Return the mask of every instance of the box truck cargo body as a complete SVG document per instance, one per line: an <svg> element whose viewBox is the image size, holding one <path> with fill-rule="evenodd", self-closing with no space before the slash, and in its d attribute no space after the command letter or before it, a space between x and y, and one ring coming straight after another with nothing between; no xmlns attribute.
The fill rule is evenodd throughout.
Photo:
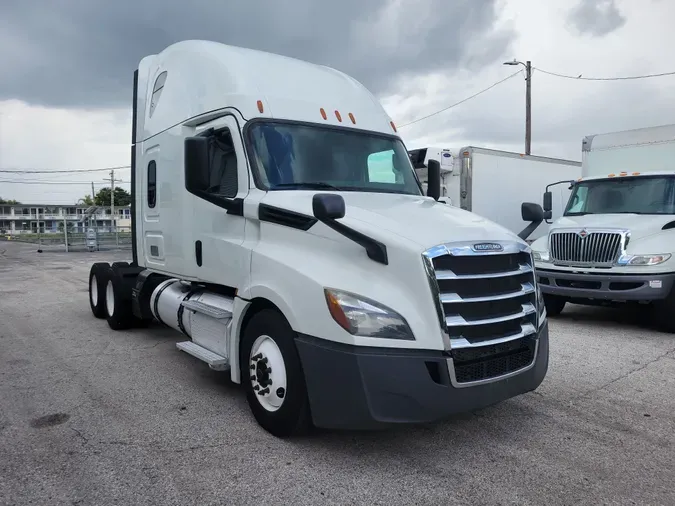
<svg viewBox="0 0 675 506"><path fill-rule="evenodd" d="M408 151L423 185L426 181L426 164L429 159L441 158L442 194L451 204L484 217L518 234L525 227L521 215L521 203L539 200L549 184L561 181L572 181L581 177L581 162L569 160L528 155L469 146L460 149L442 148L420 148ZM553 200L552 219L561 217L571 191L568 184L558 184L551 189ZM532 241L546 234L549 222L544 221L526 239Z"/></svg>

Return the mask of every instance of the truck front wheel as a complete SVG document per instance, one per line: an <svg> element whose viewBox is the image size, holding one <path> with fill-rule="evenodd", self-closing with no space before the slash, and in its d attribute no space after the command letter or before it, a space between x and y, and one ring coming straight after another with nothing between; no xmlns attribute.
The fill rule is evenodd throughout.
<svg viewBox="0 0 675 506"><path fill-rule="evenodd" d="M545 294L543 296L546 309L547 313L547 316L551 316L555 317L561 314L566 304L566 300L563 298L555 295Z"/></svg>
<svg viewBox="0 0 675 506"><path fill-rule="evenodd" d="M245 328L242 339L240 361L241 376L250 409L259 425L275 436L280 438L303 434L310 428L310 417L309 404L303 372L294 341L295 334L283 315L273 309L264 309L252 317Z"/></svg>

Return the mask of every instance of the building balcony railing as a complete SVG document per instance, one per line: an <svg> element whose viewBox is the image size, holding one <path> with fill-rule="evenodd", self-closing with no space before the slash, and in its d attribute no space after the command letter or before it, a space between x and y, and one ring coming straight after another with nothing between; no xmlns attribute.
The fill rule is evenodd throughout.
<svg viewBox="0 0 675 506"><path fill-rule="evenodd" d="M64 218L67 220L76 220L89 219L83 215L78 215L70 214L66 215L50 214L42 214L38 215L34 214L17 214L13 215L9 214L0 214L0 220L24 221L63 220ZM110 221L110 215L97 215L91 217L96 220ZM129 219L129 216L115 215L115 219Z"/></svg>

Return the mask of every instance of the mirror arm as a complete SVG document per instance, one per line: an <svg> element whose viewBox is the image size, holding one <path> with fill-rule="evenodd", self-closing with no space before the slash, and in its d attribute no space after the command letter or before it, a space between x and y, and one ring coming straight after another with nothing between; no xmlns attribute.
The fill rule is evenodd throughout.
<svg viewBox="0 0 675 506"><path fill-rule="evenodd" d="M367 254L370 259L375 261L384 265L388 265L388 258L387 249L384 244L333 219L318 219L327 226L343 236L351 240L365 249Z"/></svg>
<svg viewBox="0 0 675 506"><path fill-rule="evenodd" d="M527 225L521 232L517 234L520 239L526 240L539 226L542 222L543 221L534 221Z"/></svg>
<svg viewBox="0 0 675 506"><path fill-rule="evenodd" d="M575 181L573 180L563 180L548 184L545 189L546 192L548 192L550 187L560 184L566 183L572 185L574 185Z"/></svg>

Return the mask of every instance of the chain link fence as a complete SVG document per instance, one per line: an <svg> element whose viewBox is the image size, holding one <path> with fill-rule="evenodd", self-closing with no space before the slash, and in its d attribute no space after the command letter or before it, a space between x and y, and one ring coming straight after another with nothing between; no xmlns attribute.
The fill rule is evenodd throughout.
<svg viewBox="0 0 675 506"><path fill-rule="evenodd" d="M107 227L92 227L83 232L79 231L62 230L58 232L38 232L0 235L1 240L33 244L37 245L39 249L71 252L82 251L95 251L125 249L131 249L131 227L119 227L115 228Z"/></svg>

